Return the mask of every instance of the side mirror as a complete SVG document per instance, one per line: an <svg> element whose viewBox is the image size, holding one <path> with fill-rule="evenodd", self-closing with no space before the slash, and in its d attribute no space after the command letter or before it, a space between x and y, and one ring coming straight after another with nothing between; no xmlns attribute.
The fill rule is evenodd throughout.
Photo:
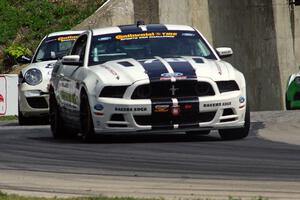
<svg viewBox="0 0 300 200"><path fill-rule="evenodd" d="M224 58L229 57L233 55L233 52L231 48L227 47L218 47L220 48L216 48L217 53L221 59Z"/></svg>
<svg viewBox="0 0 300 200"><path fill-rule="evenodd" d="M27 56L23 56L25 55L19 57L15 60L19 63L22 64L27 64L31 63L32 58Z"/></svg>
<svg viewBox="0 0 300 200"><path fill-rule="evenodd" d="M62 64L65 65L80 66L83 64L81 60L80 62L80 56L78 55L66 55L68 56L64 56L62 59Z"/></svg>

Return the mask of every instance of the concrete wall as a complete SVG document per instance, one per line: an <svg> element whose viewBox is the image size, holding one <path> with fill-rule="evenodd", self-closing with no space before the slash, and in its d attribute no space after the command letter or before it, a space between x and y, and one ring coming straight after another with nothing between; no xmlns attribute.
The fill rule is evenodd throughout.
<svg viewBox="0 0 300 200"><path fill-rule="evenodd" d="M292 17L291 8L293 8L289 6L288 1L280 0L273 0L274 21L275 25L276 42L277 46L278 62L279 74L280 78L281 90L281 94L282 102L286 103L285 102L285 95L286 85L289 75L296 72L298 68L296 62L296 57L294 45L294 35L293 31L296 29L295 22L291 19L295 17L293 15ZM300 28L298 25L297 30Z"/></svg>
<svg viewBox="0 0 300 200"><path fill-rule="evenodd" d="M290 8L291 18L292 28L292 32L294 39L293 47L295 51L295 55L296 65L298 68L300 65L300 30L300 6L294 7L293 6Z"/></svg>
<svg viewBox="0 0 300 200"><path fill-rule="evenodd" d="M196 28L212 43L212 37L210 24L208 20L209 18L208 0L159 0L159 17L160 23L171 24L179 24L190 25Z"/></svg>
<svg viewBox="0 0 300 200"><path fill-rule="evenodd" d="M209 0L209 20L211 25L213 41L214 46L228 46L233 48L234 56L228 59L236 68L243 72L246 78L248 86L248 96L252 110L268 110L281 109L283 105L282 99L281 80L280 76L276 29L274 19L274 12L272 4L272 0L241 0L237 1L233 0Z"/></svg>
<svg viewBox="0 0 300 200"><path fill-rule="evenodd" d="M133 10L134 8L133 1L131 0L110 0L103 5L92 15L81 23L72 29L75 30L82 30L86 29L99 28L103 27L120 25L133 23L134 19L134 14Z"/></svg>
<svg viewBox="0 0 300 200"><path fill-rule="evenodd" d="M248 86L248 95L252 110L276 110L283 109L284 105L284 95L286 82L289 74L296 72L300 63L300 45L296 45L300 42L300 8L293 8L288 5L288 0L175 0L110 0L93 15L75 29L79 29L89 27L93 28L107 26L122 24L131 24L136 22L137 20L144 19L146 23L155 23L180 24L192 25L202 32L205 36L215 47L224 46L232 47L234 51L234 56L228 59L234 66L245 74Z"/></svg>

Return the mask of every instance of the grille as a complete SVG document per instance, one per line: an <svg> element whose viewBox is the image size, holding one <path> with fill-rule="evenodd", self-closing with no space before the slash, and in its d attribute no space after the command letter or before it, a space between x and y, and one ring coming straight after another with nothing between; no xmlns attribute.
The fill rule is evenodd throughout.
<svg viewBox="0 0 300 200"><path fill-rule="evenodd" d="M145 85L138 86L133 93L132 98L133 99L147 99L152 98L150 99L163 98L169 98L192 97L214 96L216 94L215 93L212 87L209 83L205 82L199 82L195 80L186 80L184 81L177 81L173 83L169 81L163 81L153 82L149 84Z"/></svg>
<svg viewBox="0 0 300 200"><path fill-rule="evenodd" d="M44 99L46 98L40 97L29 97L31 98L27 98L27 101L30 107L40 109L44 109L48 108L48 105L46 100Z"/></svg>
<svg viewBox="0 0 300 200"><path fill-rule="evenodd" d="M234 115L234 113L232 109L224 109L223 114L223 116Z"/></svg>
<svg viewBox="0 0 300 200"><path fill-rule="evenodd" d="M186 112L188 113L183 113L179 116L175 117L174 118L170 113L164 114L163 113L150 116L134 116L134 119L138 125L142 125L163 126L169 126L174 124L185 125L197 124L205 122L209 122L213 120L215 116L216 112L194 113L196 112Z"/></svg>
<svg viewBox="0 0 300 200"><path fill-rule="evenodd" d="M113 114L111 117L111 121L125 121L123 114Z"/></svg>
<svg viewBox="0 0 300 200"><path fill-rule="evenodd" d="M300 92L297 92L294 97L294 100L300 100Z"/></svg>

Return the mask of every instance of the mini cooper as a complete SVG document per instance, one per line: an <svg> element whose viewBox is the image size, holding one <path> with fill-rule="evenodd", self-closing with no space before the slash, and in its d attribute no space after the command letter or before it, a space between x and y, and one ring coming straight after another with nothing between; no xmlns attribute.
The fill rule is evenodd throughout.
<svg viewBox="0 0 300 200"><path fill-rule="evenodd" d="M300 109L300 72L297 73L293 74L289 77L289 79L287 84L286 95L286 109L289 110Z"/></svg>
<svg viewBox="0 0 300 200"><path fill-rule="evenodd" d="M22 70L19 74L19 83L18 87L19 91L18 105L19 109L18 119L20 125L34 124L37 117L41 117L45 116L44 119L48 119L49 108L48 103L48 93L47 86L49 83L53 66L56 61L66 55L71 48L73 43L78 36L83 31L65 31L59 32L52 33L48 35L42 40L35 53L32 59L25 56L22 56L19 61L22 63L29 63L29 65Z"/></svg>
<svg viewBox="0 0 300 200"><path fill-rule="evenodd" d="M54 138L66 137L79 133L84 140L91 140L95 134L111 133L110 134L127 132L136 133L171 132L184 132L188 135L209 134L212 129L218 130L221 138L227 140L244 138L249 134L250 118L246 95L246 85L244 75L230 64L220 59L232 55L232 49L225 47L213 49L201 33L192 27L180 25L142 24L127 25L90 30L83 33L76 41L70 53L54 65L50 82L49 93L51 130Z"/></svg>

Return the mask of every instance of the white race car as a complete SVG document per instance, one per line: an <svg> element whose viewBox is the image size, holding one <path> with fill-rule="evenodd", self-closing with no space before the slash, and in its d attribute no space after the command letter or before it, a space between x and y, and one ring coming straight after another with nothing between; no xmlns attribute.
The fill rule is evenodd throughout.
<svg viewBox="0 0 300 200"><path fill-rule="evenodd" d="M32 59L24 56L19 61L22 63L31 63L21 71L19 75L19 100L18 98L19 106L19 112L18 117L20 126L21 125L31 124L35 123L35 117L39 117L43 116L47 117L49 112L48 99L49 99L47 86L48 86L52 71L54 63L68 53L71 48L73 43L76 39L83 31L65 31L59 32L52 33L48 35L42 40L37 49Z"/></svg>
<svg viewBox="0 0 300 200"><path fill-rule="evenodd" d="M54 66L50 83L49 93L50 109L50 124L54 138L65 137L79 132L84 140L89 140L97 133L140 132L144 133L158 131L185 132L189 135L202 134L207 134L213 129L218 129L222 139L242 139L248 135L250 123L249 108L247 104L245 79L242 73L220 59L232 55L232 50L228 48L219 48L215 51L200 32L189 26L152 24L146 25L136 24L85 31L76 41L70 55L66 56Z"/></svg>

